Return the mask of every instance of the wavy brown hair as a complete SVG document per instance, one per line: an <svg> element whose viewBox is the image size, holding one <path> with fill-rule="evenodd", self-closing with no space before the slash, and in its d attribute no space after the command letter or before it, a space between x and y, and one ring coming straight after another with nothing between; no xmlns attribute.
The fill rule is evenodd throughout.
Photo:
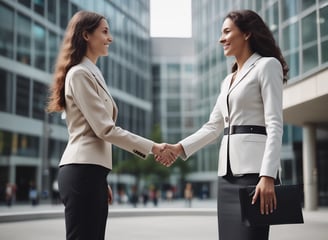
<svg viewBox="0 0 328 240"><path fill-rule="evenodd" d="M276 43L272 33L268 27L259 15L253 11L249 10L242 10L238 11L233 11L229 13L225 18L231 19L241 32L245 33L250 34L250 41L249 39L250 47L252 52L256 52L264 57L273 57L277 59L281 63L283 71L283 81L286 82L289 69L279 47ZM232 72L237 71L237 64L235 63L232 68Z"/></svg>
<svg viewBox="0 0 328 240"><path fill-rule="evenodd" d="M87 32L92 34L99 25L101 20L106 18L105 17L96 13L92 12L83 11L79 11L73 16L68 24L62 44L57 58L55 67L53 83L50 89L50 94L47 109L48 112L60 112L64 110L66 105L65 102L65 81L66 75L70 68L75 65L81 62L86 53L87 47L87 43L83 37L83 33Z"/></svg>

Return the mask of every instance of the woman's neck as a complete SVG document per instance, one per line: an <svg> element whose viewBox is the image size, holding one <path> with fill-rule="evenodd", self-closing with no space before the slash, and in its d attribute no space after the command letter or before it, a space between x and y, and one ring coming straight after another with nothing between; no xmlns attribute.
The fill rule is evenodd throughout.
<svg viewBox="0 0 328 240"><path fill-rule="evenodd" d="M237 67L237 72L242 68L244 64L249 58L253 53L254 52L251 52L248 48L247 50L240 54L241 55L235 56L237 65L238 69Z"/></svg>
<svg viewBox="0 0 328 240"><path fill-rule="evenodd" d="M98 57L94 57L90 54L87 53L85 56L91 61L95 64L97 63L97 61Z"/></svg>

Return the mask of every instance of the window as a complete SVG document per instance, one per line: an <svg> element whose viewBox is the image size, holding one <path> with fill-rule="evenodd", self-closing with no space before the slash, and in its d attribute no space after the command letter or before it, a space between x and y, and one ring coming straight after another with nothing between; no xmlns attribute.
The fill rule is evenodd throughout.
<svg viewBox="0 0 328 240"><path fill-rule="evenodd" d="M61 141L59 140L53 139L49 139L49 143L48 156L49 159L59 159L61 156L66 146L66 142Z"/></svg>
<svg viewBox="0 0 328 240"><path fill-rule="evenodd" d="M12 134L10 132L6 131L0 130L0 155L3 156L9 156L11 154L11 150Z"/></svg>
<svg viewBox="0 0 328 240"><path fill-rule="evenodd" d="M152 78L157 81L161 80L160 79L160 72L161 74L160 70L160 66L159 64L156 64L152 65L152 70L151 68L152 74Z"/></svg>
<svg viewBox="0 0 328 240"><path fill-rule="evenodd" d="M290 0L288 1L281 1L282 7L282 19L285 20L286 20L292 17L292 16L296 16L298 12L299 6L300 1L298 0Z"/></svg>
<svg viewBox="0 0 328 240"><path fill-rule="evenodd" d="M289 144L291 141L290 137L289 134L290 136L288 129L289 131L289 127L288 125L284 125L283 128L283 129L282 143L285 145Z"/></svg>
<svg viewBox="0 0 328 240"><path fill-rule="evenodd" d="M180 94L180 79L178 78L169 78L171 79L167 79L168 83L167 86L167 90L169 95L175 95Z"/></svg>
<svg viewBox="0 0 328 240"><path fill-rule="evenodd" d="M306 72L312 69L317 66L318 66L318 56L317 45L314 46L303 50L303 72Z"/></svg>
<svg viewBox="0 0 328 240"><path fill-rule="evenodd" d="M30 80L27 78L21 76L17 76L16 93L16 114L24 116L29 116L30 102L29 98L30 96Z"/></svg>
<svg viewBox="0 0 328 240"><path fill-rule="evenodd" d="M11 112L12 106L12 92L13 87L12 74L2 69L0 69L0 80L1 78L0 85L0 111L9 112Z"/></svg>
<svg viewBox="0 0 328 240"><path fill-rule="evenodd" d="M73 16L77 11L78 13L79 9L77 5L73 4L71 4L71 16Z"/></svg>
<svg viewBox="0 0 328 240"><path fill-rule="evenodd" d="M38 137L22 134L13 133L12 136L12 145L11 147L13 156L14 155L21 156L34 157L38 157L39 155L39 142L40 142Z"/></svg>
<svg viewBox="0 0 328 240"><path fill-rule="evenodd" d="M48 12L47 10L48 16L48 20L49 20L54 23L56 23L56 19L57 9L57 1L49 0L48 1L48 6L47 4Z"/></svg>
<svg viewBox="0 0 328 240"><path fill-rule="evenodd" d="M180 103L180 99L168 99L167 102L167 110L168 114L170 112L180 112L181 110Z"/></svg>
<svg viewBox="0 0 328 240"><path fill-rule="evenodd" d="M48 158L51 159L58 159L62 155L64 151L66 146L66 142L61 141L56 139L51 139L50 137L49 141L48 150Z"/></svg>
<svg viewBox="0 0 328 240"><path fill-rule="evenodd" d="M49 64L48 69L51 73L52 72L54 71L54 67L58 52L58 48L57 35L55 33L49 32L49 46L48 44L49 52Z"/></svg>
<svg viewBox="0 0 328 240"><path fill-rule="evenodd" d="M46 33L44 28L37 24L34 24L33 27L34 45L35 57L34 66L40 69L45 70L46 64L46 56L45 58L46 52L46 47L45 49L46 43Z"/></svg>
<svg viewBox="0 0 328 240"><path fill-rule="evenodd" d="M58 141L54 139L49 139L48 144L49 142L48 147L48 159L59 157L57 155L58 153L59 141Z"/></svg>
<svg viewBox="0 0 328 240"><path fill-rule="evenodd" d="M64 29L66 29L67 23L68 25L68 1L66 0L61 0L60 3L60 27Z"/></svg>
<svg viewBox="0 0 328 240"><path fill-rule="evenodd" d="M266 22L270 30L274 33L278 31L278 27L279 23L278 18L279 14L278 13L278 4L276 1L276 3L271 6L271 7L266 10Z"/></svg>
<svg viewBox="0 0 328 240"><path fill-rule="evenodd" d="M34 10L34 11L42 16L44 16L44 12L45 6L44 0L33 0Z"/></svg>
<svg viewBox="0 0 328 240"><path fill-rule="evenodd" d="M185 64L184 69L185 67L185 72L189 74L193 73L193 65L191 64ZM216 55L212 55L215 57L213 57L215 60L214 59L215 64L214 65L216 64L216 57L214 56Z"/></svg>
<svg viewBox="0 0 328 240"><path fill-rule="evenodd" d="M181 138L181 134L179 133L170 133L168 136L168 142L176 142L180 140Z"/></svg>
<svg viewBox="0 0 328 240"><path fill-rule="evenodd" d="M25 64L30 64L31 62L31 21L26 17L22 15L18 14L16 27L17 29L17 61L18 61Z"/></svg>
<svg viewBox="0 0 328 240"><path fill-rule="evenodd" d="M287 26L283 29L283 41L282 48L285 52L287 50L297 49L299 46L299 40L298 22L297 22Z"/></svg>
<svg viewBox="0 0 328 240"><path fill-rule="evenodd" d="M262 0L256 0L255 7L256 5L256 11L260 12L259 11L262 9Z"/></svg>
<svg viewBox="0 0 328 240"><path fill-rule="evenodd" d="M47 86L41 83L34 81L33 88L33 118L39 119L40 120L44 120L45 116L45 106L47 95Z"/></svg>
<svg viewBox="0 0 328 240"><path fill-rule="evenodd" d="M302 19L302 38L303 46L308 43L309 43L313 42L317 40L317 35L316 12L314 12Z"/></svg>
<svg viewBox="0 0 328 240"><path fill-rule="evenodd" d="M297 51L293 52L295 53L291 53L285 56L286 61L289 68L289 70L288 74L289 78L297 77L298 76L300 71L299 68L299 52Z"/></svg>
<svg viewBox="0 0 328 240"><path fill-rule="evenodd" d="M168 76L167 83L167 90L169 94L176 94L180 93L180 78L179 80L180 74L180 65L178 64L168 64L167 69L167 78Z"/></svg>
<svg viewBox="0 0 328 240"><path fill-rule="evenodd" d="M321 45L322 59L322 61L323 63L328 62L328 50L327 52L328 46L328 39L327 41L323 41Z"/></svg>
<svg viewBox="0 0 328 240"><path fill-rule="evenodd" d="M321 41L322 39L321 46L322 62L328 62L328 50L327 52L328 46L328 6L325 7L321 9L320 10L319 21L320 27Z"/></svg>
<svg viewBox="0 0 328 240"><path fill-rule="evenodd" d="M175 78L179 77L180 71L180 65L178 64L168 64L167 69L168 73L166 74L168 74L168 78Z"/></svg>
<svg viewBox="0 0 328 240"><path fill-rule="evenodd" d="M303 129L300 127L295 126L291 126L292 128L292 138L294 142L301 142L303 139Z"/></svg>
<svg viewBox="0 0 328 240"><path fill-rule="evenodd" d="M28 8L32 7L31 6L31 0L18 0L18 2L22 4Z"/></svg>
<svg viewBox="0 0 328 240"><path fill-rule="evenodd" d="M305 72L310 70L318 65L318 57L317 36L317 29L316 12L313 12L307 16L302 19L302 32L303 54L303 68L302 72Z"/></svg>
<svg viewBox="0 0 328 240"><path fill-rule="evenodd" d="M192 117L184 117L184 127L187 128L194 128L194 118Z"/></svg>
<svg viewBox="0 0 328 240"><path fill-rule="evenodd" d="M9 8L5 7L5 5L1 4L0 5L0 27L1 31L0 38L0 55L11 58L13 58L13 44L14 40L13 36L14 22L14 17L13 10Z"/></svg>
<svg viewBox="0 0 328 240"><path fill-rule="evenodd" d="M309 0L302 0L302 10L305 10L309 8L314 5L315 5L315 2L317 1Z"/></svg>

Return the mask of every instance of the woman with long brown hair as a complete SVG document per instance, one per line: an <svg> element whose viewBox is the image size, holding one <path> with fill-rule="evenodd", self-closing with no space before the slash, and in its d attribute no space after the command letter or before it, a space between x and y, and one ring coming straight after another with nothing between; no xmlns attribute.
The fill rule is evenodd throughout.
<svg viewBox="0 0 328 240"><path fill-rule="evenodd" d="M152 141L129 132L115 125L118 113L117 107L107 87L101 72L95 64L100 56L107 56L109 46L113 40L105 17L93 12L80 11L75 14L69 22L57 60L48 108L48 112L64 112L66 116L66 121L69 134L69 138L67 146L60 161L60 166L58 176L59 192L65 207L66 239L89 239L99 240L104 239L106 223L108 212L108 202L111 203L113 199L111 188L107 185L107 176L112 168L112 144L145 159L150 152L160 156L164 144L157 144ZM172 158L169 154L163 158Z"/></svg>
<svg viewBox="0 0 328 240"><path fill-rule="evenodd" d="M220 94L208 121L198 131L174 145L167 145L167 150L186 159L194 153L219 137L222 132L224 133L220 147L218 170L218 227L220 240L267 240L269 235L269 226L257 227L246 227L241 220L241 212L239 198L239 188L245 186L252 185L256 186L253 202L260 201L260 210L262 214L270 214L278 207L274 188L274 184L279 182L278 173L280 166L280 155L283 130L282 103L283 82L287 80L288 68L279 48L276 44L272 34L267 26L258 14L250 10L231 11L224 20L219 41L223 46L225 56L234 56L236 61L232 68L232 72L222 82ZM166 159L157 158L165 165L170 166L173 162Z"/></svg>

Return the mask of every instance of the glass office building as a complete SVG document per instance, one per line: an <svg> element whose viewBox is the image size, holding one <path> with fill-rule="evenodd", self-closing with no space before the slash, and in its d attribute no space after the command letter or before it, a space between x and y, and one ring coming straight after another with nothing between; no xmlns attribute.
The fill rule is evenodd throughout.
<svg viewBox="0 0 328 240"><path fill-rule="evenodd" d="M188 135L193 132L195 127L193 122L195 113L194 102L195 104L195 82L194 63L193 40L190 38L152 38L151 42L152 48L152 72L154 95L154 107L154 124L160 124L163 139L168 142L173 143L181 140L182 136Z"/></svg>
<svg viewBox="0 0 328 240"><path fill-rule="evenodd" d="M28 191L33 184L42 192L50 193L53 181L55 181L58 163L67 141L67 132L64 120L57 114L46 114L44 110L48 92L48 87L52 80L52 73L56 57L65 28L71 16L79 10L86 10L95 11L105 16L108 20L114 40L109 49L110 53L108 57L101 58L98 64L101 69L120 110L118 125L144 136L149 136L151 129L151 115L152 105L150 53L150 33L149 0L128 0L124 1L114 0L110 1L104 0L91 1L87 0L0 0L0 7L0 152L0 180L1 200L3 196L3 190L7 182L16 183L17 187L17 201L23 201L28 200ZM129 158L129 154L116 148L114 152L115 159L122 160Z"/></svg>
<svg viewBox="0 0 328 240"><path fill-rule="evenodd" d="M200 124L199 117L204 116L204 108L199 106L199 102L203 102L204 99L198 98L199 84L196 61L194 49L195 50L194 39L190 38L152 38L152 63L153 87L157 86L159 90L155 90L160 94L154 94L154 98L159 98L157 102L158 107L154 108L155 117L158 110L159 118L164 141L171 143L175 143L179 141L183 138L192 134L199 128ZM193 187L195 196L200 196L202 188L210 189L209 193L211 197L215 197L216 188L213 179L216 179L216 172L210 171L216 168L217 164L212 158L216 158L216 152L206 149L198 154L190 157L186 163L189 167L190 171L185 180L193 182ZM173 166L173 179L180 173L175 174L174 165ZM181 184L174 181L172 184ZM200 157L201 153L205 154Z"/></svg>
<svg viewBox="0 0 328 240"><path fill-rule="evenodd" d="M170 143L175 143L196 131L198 127L195 120L201 110L196 107L199 100L197 97L197 79L194 49L194 42L192 38L152 38L151 42L152 48L152 67L153 89L153 107L154 105L153 118L154 124L160 124L163 141ZM198 180L193 182L194 195L197 196L201 191L201 187L209 189L208 183L216 176L210 173L206 174L202 169L198 168L207 162L192 156L185 164L188 164L190 171L185 179L181 179L181 175L179 169L176 165L172 166L171 184L177 187L178 192L183 196L183 181ZM215 192L214 188L211 193ZM216 197L214 195L209 197Z"/></svg>
<svg viewBox="0 0 328 240"><path fill-rule="evenodd" d="M229 11L239 9L252 9L261 15L273 33L275 38L282 50L290 69L288 82L284 90L284 118L285 124L284 129L282 159L282 177L284 183L304 183L305 198L312 192L316 199L308 200L324 205L328 205L328 179L325 174L328 170L328 153L327 149L328 141L328 113L327 109L328 95L328 0L242 0L228 1L206 0L201 1L192 0L193 35L195 46L199 102L197 108L204 111L198 118L199 127L208 120L209 113L214 105L219 92L221 82L230 71L233 59L224 57L222 48L218 42L224 18ZM218 149L216 143L199 153L196 156L204 161L213 161L205 166L210 167L204 171L216 171ZM198 167L203 170L203 165Z"/></svg>

